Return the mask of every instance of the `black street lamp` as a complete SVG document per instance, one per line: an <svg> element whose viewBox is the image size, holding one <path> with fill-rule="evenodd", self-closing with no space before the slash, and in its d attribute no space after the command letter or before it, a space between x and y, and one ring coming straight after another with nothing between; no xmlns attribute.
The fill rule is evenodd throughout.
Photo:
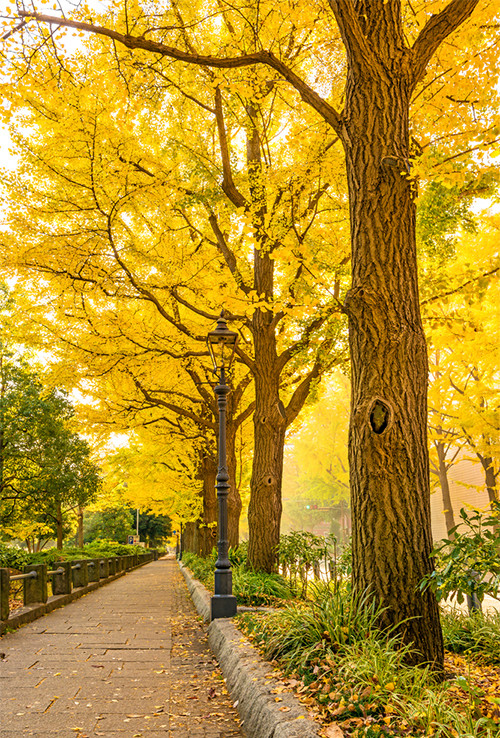
<svg viewBox="0 0 500 738"><path fill-rule="evenodd" d="M231 366L238 338L238 334L228 329L222 310L215 329L208 333L207 343L213 365L219 383L213 388L218 400L219 421L218 468L216 479L216 484L218 507L218 557L215 570L214 595L211 599L211 619L226 617L233 617L236 613L236 598L232 593L232 573L229 557L227 497L230 489L226 458L226 417L227 395L231 390L226 383L226 372Z"/></svg>

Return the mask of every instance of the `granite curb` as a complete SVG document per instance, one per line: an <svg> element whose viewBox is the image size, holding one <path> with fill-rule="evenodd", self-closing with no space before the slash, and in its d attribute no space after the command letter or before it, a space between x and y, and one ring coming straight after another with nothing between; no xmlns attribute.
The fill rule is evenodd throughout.
<svg viewBox="0 0 500 738"><path fill-rule="evenodd" d="M307 712L292 693L280 692L280 699L278 703L273 693L273 679L269 676L270 664L260 657L257 651L230 619L218 619L211 622L208 629L208 638L210 647L218 660L228 689L242 719L242 727L249 738L319 738L319 725L307 716ZM210 593L201 583L193 578L185 566L179 561L180 568L197 611L204 621L208 622L210 618Z"/></svg>

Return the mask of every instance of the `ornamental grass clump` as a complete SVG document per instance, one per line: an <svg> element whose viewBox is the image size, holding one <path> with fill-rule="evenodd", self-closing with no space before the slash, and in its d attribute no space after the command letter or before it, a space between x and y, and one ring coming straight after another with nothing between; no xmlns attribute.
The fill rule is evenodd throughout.
<svg viewBox="0 0 500 738"><path fill-rule="evenodd" d="M233 569L233 593L237 598L237 604L251 606L276 606L282 604L282 600L290 600L292 596L288 582L280 574L270 574L259 572L255 572L244 568L244 565Z"/></svg>
<svg viewBox="0 0 500 738"><path fill-rule="evenodd" d="M477 611L469 614L453 609L442 613L441 620L446 651L473 657L476 662L489 665L500 666L500 612L492 612L484 613Z"/></svg>
<svg viewBox="0 0 500 738"><path fill-rule="evenodd" d="M334 655L346 646L369 637L374 632L381 633L376 625L382 611L369 598L352 593L347 594L335 587L318 582L311 584L310 593L313 598L305 602L293 602L278 613L269 615L260 621L253 635L263 650L266 659L279 659L285 666L287 671L306 673L310 665L320 655ZM247 628L252 628L249 621Z"/></svg>

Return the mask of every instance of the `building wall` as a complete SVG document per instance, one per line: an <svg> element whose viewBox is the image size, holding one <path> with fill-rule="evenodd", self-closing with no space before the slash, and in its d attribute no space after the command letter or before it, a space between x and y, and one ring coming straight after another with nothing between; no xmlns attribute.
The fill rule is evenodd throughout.
<svg viewBox="0 0 500 738"><path fill-rule="evenodd" d="M453 511L456 525L460 522L459 513L462 507L472 507L480 509L488 508L489 500L484 481L484 472L480 462L476 463L465 456L452 466L448 472ZM431 495L431 516L433 539L437 541L448 537L445 522L444 510L441 489L438 483L435 490Z"/></svg>

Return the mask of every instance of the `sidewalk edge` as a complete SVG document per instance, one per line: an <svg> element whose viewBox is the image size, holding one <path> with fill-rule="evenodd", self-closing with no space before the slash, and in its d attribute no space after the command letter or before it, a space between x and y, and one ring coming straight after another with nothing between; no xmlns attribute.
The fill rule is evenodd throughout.
<svg viewBox="0 0 500 738"><path fill-rule="evenodd" d="M256 650L230 619L216 619L210 624L208 630L209 645L219 662L228 689L242 719L242 727L248 738L319 738L319 725L308 717L307 710L292 693L280 693L278 698L272 693L273 681L269 674L272 668L269 663L262 659ZM202 584L193 578L187 568L179 561L180 568L197 611L204 621L208 623L210 616L210 594Z"/></svg>

